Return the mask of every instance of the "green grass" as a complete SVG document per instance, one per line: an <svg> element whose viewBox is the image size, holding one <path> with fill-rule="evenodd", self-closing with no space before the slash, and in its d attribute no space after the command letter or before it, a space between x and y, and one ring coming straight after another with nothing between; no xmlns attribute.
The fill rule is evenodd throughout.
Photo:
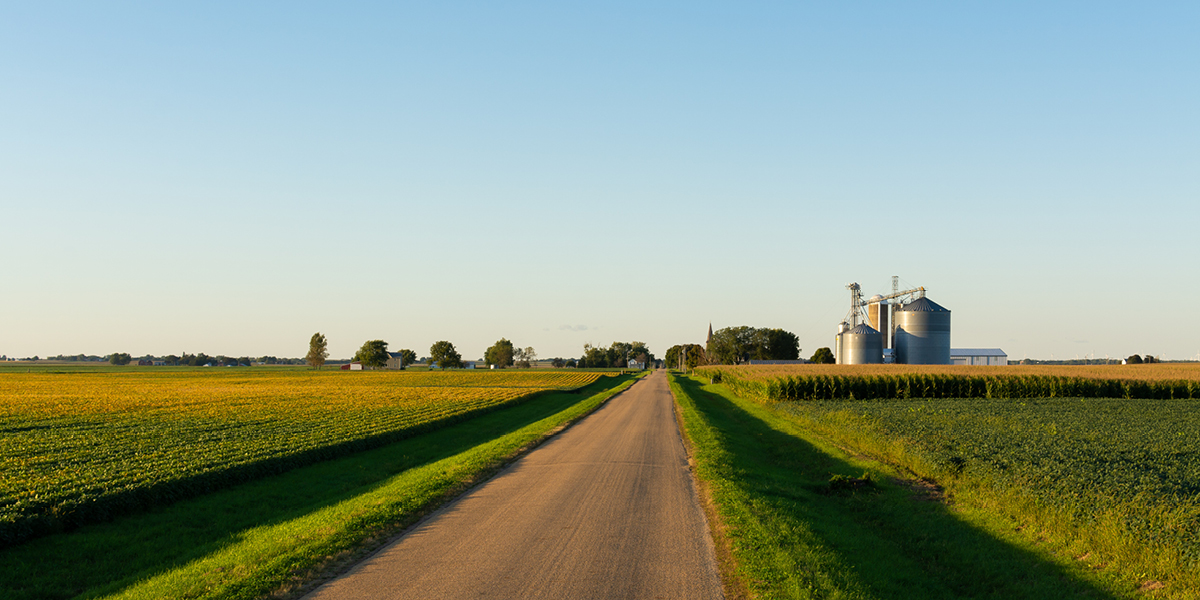
<svg viewBox="0 0 1200 600"><path fill-rule="evenodd" d="M1106 580L1085 564L1060 557L1015 531L1010 523L983 510L943 502L936 489L912 485L896 468L846 453L787 416L740 398L721 385L708 385L696 378L672 377L672 386L696 465L696 473L712 501L733 558L724 569L739 582L733 592L764 598L925 599L950 598L1121 598L1135 595L1127 582Z"/></svg>
<svg viewBox="0 0 1200 600"><path fill-rule="evenodd" d="M1200 586L1200 442L1194 437L1200 423L1194 400L1136 400L1104 398L1043 398L1022 400L950 399L923 400L788 402L772 405L777 411L861 451L885 458L925 477L942 480L959 500L1007 517L1062 555L1088 557L1088 562L1136 583L1161 584L1159 596L1194 597Z"/></svg>
<svg viewBox="0 0 1200 600"><path fill-rule="evenodd" d="M604 378L581 390L543 395L517 405L387 446L302 468L134 516L43 538L0 552L0 597L13 600L75 598L256 598L269 592L301 586L309 579L367 551L456 494L495 471L556 427L577 420L632 383L632 377Z"/></svg>

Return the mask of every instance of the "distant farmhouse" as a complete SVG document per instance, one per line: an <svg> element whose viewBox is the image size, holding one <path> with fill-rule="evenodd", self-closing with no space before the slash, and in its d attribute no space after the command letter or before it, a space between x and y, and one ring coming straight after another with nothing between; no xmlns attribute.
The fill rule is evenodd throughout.
<svg viewBox="0 0 1200 600"><path fill-rule="evenodd" d="M404 365L401 353L397 352L388 352L389 357L386 364L386 369L404 369L406 365Z"/></svg>

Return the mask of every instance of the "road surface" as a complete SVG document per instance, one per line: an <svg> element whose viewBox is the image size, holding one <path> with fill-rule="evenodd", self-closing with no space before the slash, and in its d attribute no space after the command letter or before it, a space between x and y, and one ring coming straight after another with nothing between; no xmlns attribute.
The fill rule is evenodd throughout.
<svg viewBox="0 0 1200 600"><path fill-rule="evenodd" d="M519 598L722 598L722 590L710 539L676 423L665 373L660 371L639 382L579 423L528 454L504 472L438 512L346 573L311 592L305 600Z"/></svg>

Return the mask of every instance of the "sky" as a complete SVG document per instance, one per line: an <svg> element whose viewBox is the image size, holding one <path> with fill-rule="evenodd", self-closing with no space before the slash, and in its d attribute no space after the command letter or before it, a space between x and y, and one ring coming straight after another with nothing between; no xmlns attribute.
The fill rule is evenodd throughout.
<svg viewBox="0 0 1200 600"><path fill-rule="evenodd" d="M12 357L111 353L303 356L314 331L326 334L332 359L348 357L368 339L426 354L434 341L449 340L470 360L502 336L544 358L580 356L585 343L643 340L659 357L674 343L703 343L708 326L780 327L799 335L802 356L829 345L849 307L848 283L859 282L867 295L889 292L893 274L952 311L952 346L1003 348L1011 359L1156 355L1166 359L1200 359L1200 276L1200 36L1200 4L1084 2L944 2L577 3L47 2L0 4L0 353Z"/></svg>

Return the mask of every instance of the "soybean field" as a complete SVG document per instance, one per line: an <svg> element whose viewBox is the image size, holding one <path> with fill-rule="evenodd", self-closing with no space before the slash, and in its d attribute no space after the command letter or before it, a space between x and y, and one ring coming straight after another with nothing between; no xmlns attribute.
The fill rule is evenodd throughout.
<svg viewBox="0 0 1200 600"><path fill-rule="evenodd" d="M997 399L979 398L794 401L769 403L775 410L868 455L880 456L952 491L952 495L991 509L1059 545L1067 554L1140 577L1148 586L1166 581L1173 590L1191 589L1200 582L1200 437L1200 400L1182 399L1066 398Z"/></svg>
<svg viewBox="0 0 1200 600"><path fill-rule="evenodd" d="M7 373L0 377L0 548L43 534L171 502L329 458L385 444L515 402L542 391L580 389L603 375L592 372L313 372L254 370L175 371L165 370L118 373Z"/></svg>

